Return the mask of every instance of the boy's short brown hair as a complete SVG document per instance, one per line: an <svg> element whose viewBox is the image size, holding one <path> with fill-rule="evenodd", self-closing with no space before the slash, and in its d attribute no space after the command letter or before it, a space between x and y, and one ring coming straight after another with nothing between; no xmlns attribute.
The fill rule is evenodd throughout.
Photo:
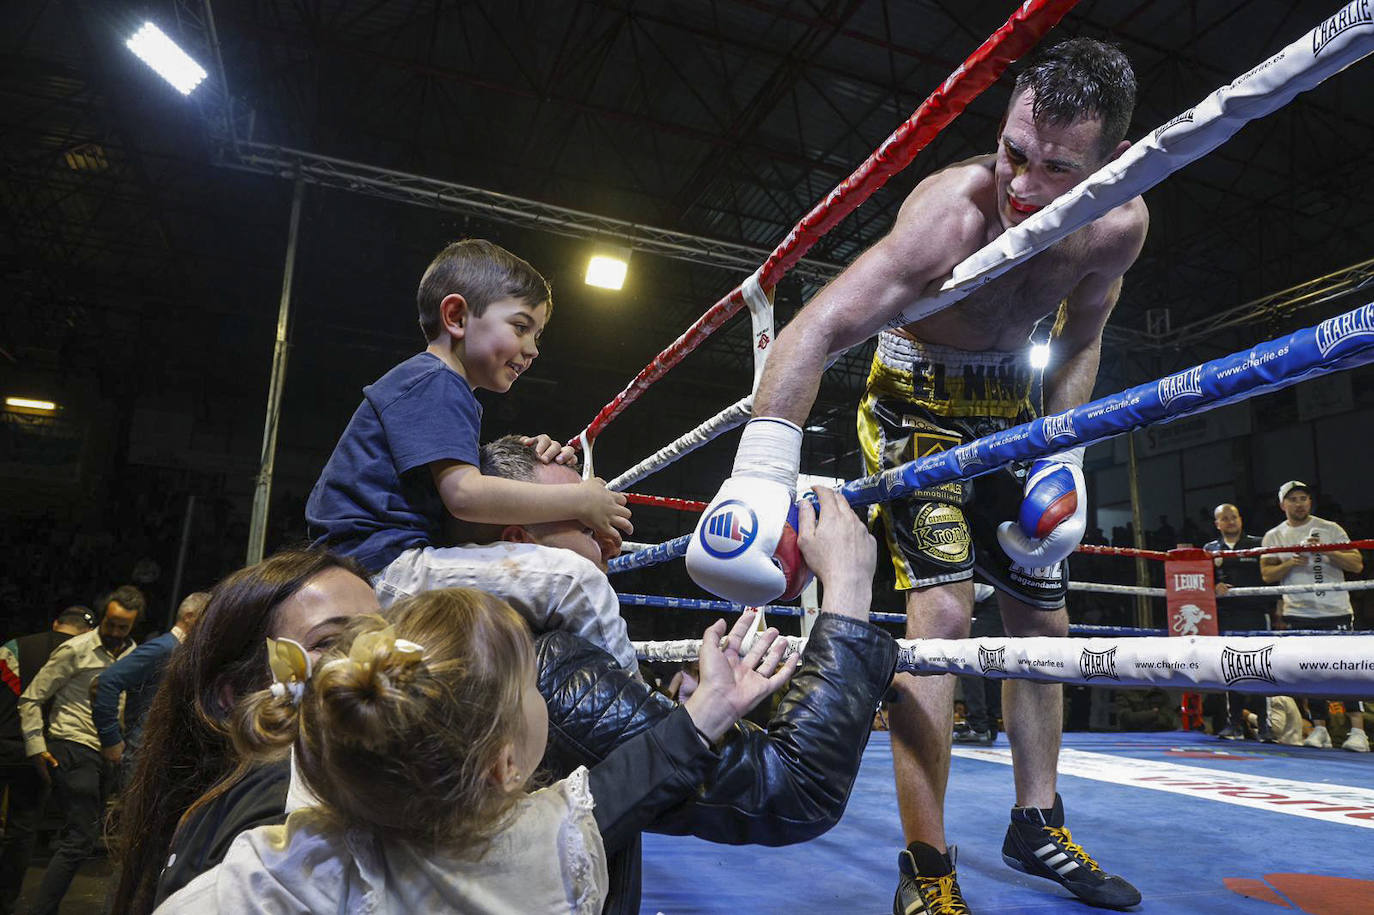
<svg viewBox="0 0 1374 915"><path fill-rule="evenodd" d="M473 316L480 316L489 304L503 298L515 298L534 307L544 304L551 313L552 307L551 290L545 278L527 262L496 244L482 239L467 239L447 245L432 261L423 275L417 293L419 323L427 341L436 339L441 331L440 302L450 294L462 294Z"/></svg>

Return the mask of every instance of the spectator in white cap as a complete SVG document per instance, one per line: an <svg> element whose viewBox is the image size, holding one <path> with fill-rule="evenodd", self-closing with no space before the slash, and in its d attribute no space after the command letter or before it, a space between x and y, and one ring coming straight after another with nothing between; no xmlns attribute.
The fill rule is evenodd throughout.
<svg viewBox="0 0 1374 915"><path fill-rule="evenodd" d="M1269 554L1261 558L1261 574L1266 584L1303 585L1312 589L1282 596L1282 618L1289 629L1349 631L1353 628L1353 611L1348 591L1322 588L1343 583L1347 573L1358 574L1363 571L1363 558L1358 548L1332 551ZM1348 542L1350 538L1341 526L1312 514L1312 489L1302 481L1290 480L1278 489L1279 504L1287 517L1263 536L1263 546L1293 546ZM1342 745L1343 749L1359 752L1369 752L1359 699L1348 698L1343 700L1351 727L1349 735ZM1304 742L1306 746L1330 748L1333 744L1327 729L1327 698L1313 698L1310 703L1313 730Z"/></svg>

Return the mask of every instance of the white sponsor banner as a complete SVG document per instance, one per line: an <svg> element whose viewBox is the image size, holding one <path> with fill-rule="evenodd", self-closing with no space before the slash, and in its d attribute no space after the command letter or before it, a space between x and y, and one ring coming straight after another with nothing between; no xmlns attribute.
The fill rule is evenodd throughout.
<svg viewBox="0 0 1374 915"><path fill-rule="evenodd" d="M1125 786L1155 790L1346 825L1374 829L1374 790L1343 785L1321 784L1069 749L1060 751L1058 773ZM1011 765L1010 750L954 747L952 752L956 756ZM1265 827L1261 824L1256 827L1261 833Z"/></svg>
<svg viewBox="0 0 1374 915"><path fill-rule="evenodd" d="M1206 689L1268 694L1317 695L1368 695L1374 688L1374 634L1322 636L1200 636L1108 638L993 638L950 640L898 640L897 671L920 674L951 674L1127 688ZM680 661L698 658L700 640L634 643L640 658L656 661ZM804 651L805 640L789 636L789 651Z"/></svg>
<svg viewBox="0 0 1374 915"><path fill-rule="evenodd" d="M1297 695L1366 694L1374 684L1374 634L1303 637L1249 637L1215 636L1106 638L992 638L957 640L899 640L898 670L927 674L945 673L1117 687L1157 686L1178 689L1211 689L1270 694L1281 691Z"/></svg>

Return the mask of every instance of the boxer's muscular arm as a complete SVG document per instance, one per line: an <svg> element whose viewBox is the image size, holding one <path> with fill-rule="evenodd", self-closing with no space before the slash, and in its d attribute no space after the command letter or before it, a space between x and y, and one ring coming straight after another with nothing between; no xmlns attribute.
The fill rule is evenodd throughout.
<svg viewBox="0 0 1374 915"><path fill-rule="evenodd" d="M1085 276L1067 296L1065 322L1058 335L1059 351L1056 367L1045 377L1045 409L1049 412L1060 412L1088 401L1094 387L1099 363L1102 331L1121 290L1121 277L1139 255L1148 222L1144 205L1138 198L1101 218L1078 243L1091 246L1096 270ZM1080 541L1086 526L1086 487L1082 471L1083 449L1079 447L1032 463L1026 479L1024 499L1016 522L1006 522L998 526L997 538L1004 552L1015 563L1030 567L1048 566L1069 556Z"/></svg>
<svg viewBox="0 0 1374 915"><path fill-rule="evenodd" d="M1065 323L1054 341L1054 366L1044 381L1046 413L1057 413L1085 403L1091 396L1099 368L1102 332L1120 293L1123 279L1119 276L1110 279L1100 274L1094 274L1082 280L1066 300Z"/></svg>
<svg viewBox="0 0 1374 915"><path fill-rule="evenodd" d="M1123 275L1139 256L1148 227L1148 216L1144 203L1137 198L1105 216L1094 229L1108 234L1101 269L1083 278L1067 298L1065 323L1055 341L1055 366L1045 375L1045 412L1057 413L1087 402L1092 394L1099 366L1102 332L1120 294Z"/></svg>
<svg viewBox="0 0 1374 915"><path fill-rule="evenodd" d="M756 392L753 415L779 417L803 426L816 397L828 356L869 339L932 283L946 276L957 263L984 243L985 220L969 199L967 173L956 168L928 177L906 199L891 231L852 263L805 306L777 338Z"/></svg>

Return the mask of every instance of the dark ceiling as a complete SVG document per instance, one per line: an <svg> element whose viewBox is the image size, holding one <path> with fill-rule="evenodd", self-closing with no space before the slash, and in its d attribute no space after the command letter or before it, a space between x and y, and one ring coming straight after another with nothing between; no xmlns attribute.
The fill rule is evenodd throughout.
<svg viewBox="0 0 1374 915"><path fill-rule="evenodd" d="M1013 3L900 0L584 0L477 2L357 0L222 0L211 5L228 95L209 42L205 3L30 0L0 10L4 238L0 243L0 366L9 378L88 378L125 403L177 388L207 411L234 398L260 406L266 396L293 184L271 151L289 148L405 175L445 181L755 249L760 258L1013 11ZM597 293L580 282L590 242L450 199L365 186L345 177L306 188L293 303L292 351L284 425L316 423L322 441L342 427L363 385L417 347L411 293L430 254L459 235L489 236L531 259L554 283L557 308L536 370L487 414L492 424L575 435L639 368L748 272L711 259L636 254L624 293ZM1148 345L1166 310L1173 329L1370 258L1374 251L1374 185L1363 177L1374 138L1374 65L1366 60L1268 117L1146 195L1153 219L1146 249L1124 285L1099 394L1337 312L1335 301L1303 310L1259 309L1235 327L1174 346ZM1119 43L1135 62L1141 90L1131 138L1161 124L1301 35L1339 5L1285 0L1084 0L1050 36L1098 36ZM614 455L637 458L748 391L748 331L728 326L606 435ZM813 249L813 277L848 261L884 232L904 194L932 169L990 149L1009 81L1005 76L882 191ZM213 76L188 102L123 49L123 39L149 17L204 61ZM833 416L840 454L865 362L860 353L822 389L821 418ZM781 317L790 315L814 285L791 279L780 289ZM227 142L226 111L242 147Z"/></svg>

